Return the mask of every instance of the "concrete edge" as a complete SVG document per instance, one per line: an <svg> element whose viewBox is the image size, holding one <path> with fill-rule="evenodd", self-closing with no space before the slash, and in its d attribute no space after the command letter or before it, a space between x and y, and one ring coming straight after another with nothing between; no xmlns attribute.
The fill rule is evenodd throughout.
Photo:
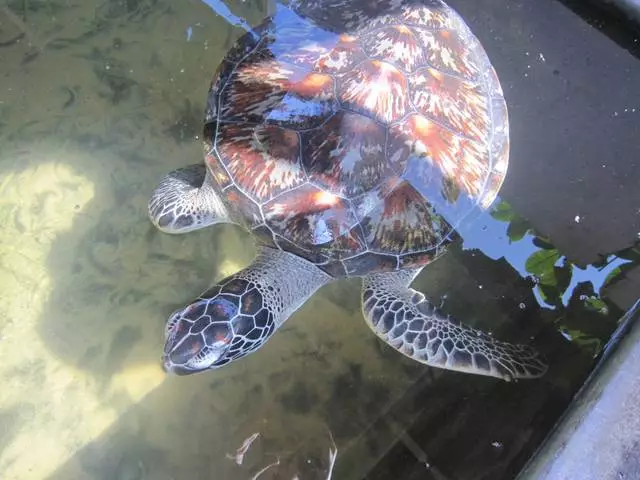
<svg viewBox="0 0 640 480"><path fill-rule="evenodd" d="M538 480L628 478L640 478L634 476L620 477L621 472L629 466L623 461L628 455L629 449L640 443L640 408L635 407L640 390L640 299L624 316L606 347L600 360L563 415L551 431L543 443L518 475L517 480Z"/></svg>
<svg viewBox="0 0 640 480"><path fill-rule="evenodd" d="M640 25L640 0L599 0L599 2L616 9L629 18L635 22Z"/></svg>

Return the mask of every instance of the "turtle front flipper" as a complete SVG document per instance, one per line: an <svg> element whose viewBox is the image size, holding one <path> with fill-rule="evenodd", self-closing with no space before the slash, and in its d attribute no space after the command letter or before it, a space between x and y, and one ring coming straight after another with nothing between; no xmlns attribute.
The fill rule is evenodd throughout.
<svg viewBox="0 0 640 480"><path fill-rule="evenodd" d="M408 270L391 273L371 274L364 278L362 294L363 311L369 325L376 335L403 354L419 362L435 367L474 374L496 377L508 381L518 378L534 378L542 376L547 370L546 363L534 349L525 345L516 345L496 340L483 332L463 325L438 310L420 293L408 287L420 270Z"/></svg>
<svg viewBox="0 0 640 480"><path fill-rule="evenodd" d="M330 276L311 263L297 256L280 250L263 247L255 259L247 268L222 280L186 307L173 313L167 321L165 333L164 367L166 371L180 375L185 375L221 367L260 348L287 319L320 287L331 280Z"/></svg>
<svg viewBox="0 0 640 480"><path fill-rule="evenodd" d="M172 171L164 177L153 193L148 205L149 216L153 224L163 232L173 234L184 233L200 229L215 224L229 221L224 205L215 191L205 165L197 164Z"/></svg>

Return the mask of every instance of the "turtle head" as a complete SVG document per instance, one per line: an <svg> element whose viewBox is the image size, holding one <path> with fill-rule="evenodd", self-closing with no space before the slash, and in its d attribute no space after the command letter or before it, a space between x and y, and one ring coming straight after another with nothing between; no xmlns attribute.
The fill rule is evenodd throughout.
<svg viewBox="0 0 640 480"><path fill-rule="evenodd" d="M274 331L273 314L262 305L262 297L256 288L251 288L247 285L238 285L237 280L235 284L219 285L213 288L213 294L204 294L189 305L174 312L168 319L165 329L165 344L163 362L165 371L179 375L187 375L207 370L219 368L259 348ZM236 288L241 287L245 291L226 292L228 286Z"/></svg>
<svg viewBox="0 0 640 480"><path fill-rule="evenodd" d="M233 314L233 306L217 301L198 300L182 309L175 311L169 318L165 327L165 343L163 363L166 371L180 375L185 375L219 367L227 363L226 353L229 349L233 336L231 321Z"/></svg>

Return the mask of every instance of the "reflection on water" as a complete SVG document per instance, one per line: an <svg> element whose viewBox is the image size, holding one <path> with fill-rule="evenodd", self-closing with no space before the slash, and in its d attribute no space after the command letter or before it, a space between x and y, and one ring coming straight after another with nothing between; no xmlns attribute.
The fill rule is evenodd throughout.
<svg viewBox="0 0 640 480"><path fill-rule="evenodd" d="M465 240L418 279L416 288L443 302L443 309L508 340L527 341L533 336L553 365L543 380L513 384L425 368L387 348L372 336L361 316L358 281L345 281L323 288L256 354L221 370L191 377L165 377L159 364L164 318L214 281L247 265L255 252L249 238L235 226L221 226L179 237L160 235L146 219L147 198L162 174L200 159L201 112L212 72L235 38L242 34L201 1L135 0L14 0L0 4L0 213L3 227L0 233L0 380L0 470L3 479L47 478L146 479L246 479L278 460L261 478L327 478L334 443L338 451L334 478L389 478L385 472L417 467L452 478L510 478L542 439L586 375L622 312L613 301L599 296L602 277L637 261L637 251L624 250L618 263L595 265L584 273L563 260L570 252L549 253L541 264L526 261L539 250L550 252L554 246L535 247L534 234L515 213L485 215L461 232ZM273 5L249 0L233 8L234 14L255 25ZM238 466L234 454L245 438L260 433ZM514 175L526 175L525 165L515 169Z"/></svg>

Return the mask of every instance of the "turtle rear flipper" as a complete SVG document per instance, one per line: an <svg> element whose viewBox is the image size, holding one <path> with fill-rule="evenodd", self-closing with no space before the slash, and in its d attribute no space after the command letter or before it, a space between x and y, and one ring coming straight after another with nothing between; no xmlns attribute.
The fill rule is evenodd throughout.
<svg viewBox="0 0 640 480"><path fill-rule="evenodd" d="M152 194L148 207L149 216L153 224L163 232L174 234L185 233L200 229L218 223L229 222L226 208L213 188L213 184L205 165L197 164L175 170L166 175Z"/></svg>
<svg viewBox="0 0 640 480"><path fill-rule="evenodd" d="M541 377L547 371L547 364L538 352L526 345L516 345L496 340L482 331L470 328L441 313L420 293L408 287L420 269L390 273L368 275L363 280L363 311L368 324L378 337L403 354L417 361L434 367L474 374L496 377L508 381L519 378L527 379Z"/></svg>

